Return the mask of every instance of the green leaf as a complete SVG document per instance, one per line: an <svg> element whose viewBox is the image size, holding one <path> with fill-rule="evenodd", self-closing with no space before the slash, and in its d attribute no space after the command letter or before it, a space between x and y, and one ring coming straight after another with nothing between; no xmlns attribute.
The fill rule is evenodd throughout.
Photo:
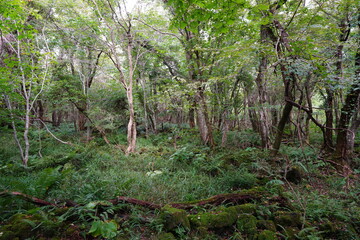
<svg viewBox="0 0 360 240"><path fill-rule="evenodd" d="M95 237L101 236L105 238L112 238L116 236L117 232L118 224L113 220L108 222L100 221L94 221L89 231L90 234Z"/></svg>
<svg viewBox="0 0 360 240"><path fill-rule="evenodd" d="M180 22L179 26L180 26L181 29L185 29L187 25L187 23L185 22Z"/></svg>

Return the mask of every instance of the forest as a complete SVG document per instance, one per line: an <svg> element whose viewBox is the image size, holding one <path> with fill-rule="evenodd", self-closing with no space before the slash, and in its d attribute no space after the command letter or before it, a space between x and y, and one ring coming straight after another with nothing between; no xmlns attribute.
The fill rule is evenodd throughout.
<svg viewBox="0 0 360 240"><path fill-rule="evenodd" d="M0 240L23 239L57 240L72 239L216 240L337 239L343 240L360 239L360 2L356 0L42 0L0 0Z"/></svg>

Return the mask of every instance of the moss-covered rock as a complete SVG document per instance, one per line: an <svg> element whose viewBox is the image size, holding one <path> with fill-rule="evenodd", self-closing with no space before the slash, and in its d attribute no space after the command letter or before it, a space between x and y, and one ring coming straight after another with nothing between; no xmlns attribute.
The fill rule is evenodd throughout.
<svg viewBox="0 0 360 240"><path fill-rule="evenodd" d="M221 208L217 211L211 212L201 213L194 215L190 215L189 218L192 227L197 228L201 227L210 228L218 228L227 227L232 225L236 222L237 218L237 213L235 208L227 209Z"/></svg>
<svg viewBox="0 0 360 240"><path fill-rule="evenodd" d="M235 232L231 237L230 239L237 240L244 240L243 236L241 234L237 232Z"/></svg>
<svg viewBox="0 0 360 240"><path fill-rule="evenodd" d="M302 225L302 218L300 213L296 212L289 212L279 211L275 213L275 218L274 220L277 225L280 225L284 227L286 226L299 227Z"/></svg>
<svg viewBox="0 0 360 240"><path fill-rule="evenodd" d="M11 217L3 226L0 226L0 240L5 239L20 239L35 238L39 239L42 237L48 239L54 239L62 234L62 229L64 229L65 223L54 220L47 216L45 217L41 214L35 213L33 214L16 214Z"/></svg>
<svg viewBox="0 0 360 240"><path fill-rule="evenodd" d="M253 215L245 214L241 214L240 216L239 214L239 218L237 221L237 227L239 230L239 231L248 235L251 236L255 234L257 229L256 224L257 226L257 220Z"/></svg>
<svg viewBox="0 0 360 240"><path fill-rule="evenodd" d="M264 230L269 230L275 232L276 232L276 226L273 221L269 220L258 220L257 223L257 228Z"/></svg>
<svg viewBox="0 0 360 240"><path fill-rule="evenodd" d="M254 214L256 210L256 205L254 204L248 203L246 204L239 205L235 206L232 206L228 208L227 207L227 211L236 212L238 214L245 213L250 214Z"/></svg>
<svg viewBox="0 0 360 240"><path fill-rule="evenodd" d="M171 233L160 233L156 238L156 240L176 240L175 236Z"/></svg>
<svg viewBox="0 0 360 240"><path fill-rule="evenodd" d="M326 222L325 222L319 225L319 230L324 232L325 233L334 233L336 231L336 227L335 227L334 223L333 223L329 221L328 221Z"/></svg>
<svg viewBox="0 0 360 240"><path fill-rule="evenodd" d="M293 239L297 239L296 235L298 234L300 230L298 228L294 227L285 227L283 230L283 234L285 235L286 239L293 240Z"/></svg>
<svg viewBox="0 0 360 240"><path fill-rule="evenodd" d="M170 231L174 229L179 226L188 229L190 229L190 224L186 211L180 209L174 208L171 207L167 205L168 206L163 207L160 214L160 217L164 224L165 229L166 231Z"/></svg>
<svg viewBox="0 0 360 240"><path fill-rule="evenodd" d="M14 214L16 215L12 216L6 224L0 228L0 233L1 231L0 240L17 239L15 238L24 239L29 238L34 236L36 232L32 231L35 226L39 224L38 220L29 215L21 214Z"/></svg>
<svg viewBox="0 0 360 240"><path fill-rule="evenodd" d="M290 182L297 184L299 184L301 182L303 174L303 172L301 168L297 166L293 166L290 170L286 172L285 178Z"/></svg>
<svg viewBox="0 0 360 240"><path fill-rule="evenodd" d="M269 230L265 230L261 232L257 237L258 240L276 240L278 239L275 232Z"/></svg>

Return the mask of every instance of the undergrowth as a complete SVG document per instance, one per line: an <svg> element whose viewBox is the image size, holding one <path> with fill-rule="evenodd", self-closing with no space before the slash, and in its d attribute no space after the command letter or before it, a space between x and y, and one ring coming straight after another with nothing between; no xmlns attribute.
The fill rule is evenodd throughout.
<svg viewBox="0 0 360 240"><path fill-rule="evenodd" d="M259 137L251 132L229 133L229 147L211 149L200 144L196 139L196 132L186 128L173 131L173 126L164 126L162 133L138 138L137 152L126 156L121 149L127 144L125 134L115 134L107 136L111 143L107 145L100 136L96 136L89 142L85 141L69 127L63 127L55 132L59 138L72 142L72 145L63 145L48 136L45 130L37 129L31 133L32 150L28 168L20 164L15 143L9 133L1 135L0 156L0 191L16 191L53 202L70 200L88 207L72 209L60 215L62 221L72 221L81 227L75 231L85 232L95 237L111 238L122 234L137 240L141 234L133 230L144 225L152 231L161 232L162 226L151 213L145 220L143 210L131 209L132 214L128 220L124 222L121 228L113 220L125 206L109 207L103 206L101 217L96 207L92 208L88 204L92 202L112 199L118 196L125 196L160 204L197 200L224 193L229 193L264 185L271 190L275 185L285 190L283 195L291 200L295 207L301 211L305 220L302 234L316 238L314 231L308 226L309 222L323 224L328 222L351 223L356 232L359 227L359 202L358 198L360 186L355 175L351 179L336 175L329 164L318 158L319 153L312 147L303 147L283 146L279 157L275 159L271 157L270 153L259 149ZM36 209L34 205L15 197L0 198L0 221L4 221L17 213L22 213ZM301 172L301 181L297 186L284 177L293 167ZM258 210L269 215L273 210L261 205ZM73 219L73 215L84 216L83 219ZM183 235L185 240L187 235L179 230L178 236ZM360 171L355 168L354 174ZM45 208L48 213L53 211Z"/></svg>

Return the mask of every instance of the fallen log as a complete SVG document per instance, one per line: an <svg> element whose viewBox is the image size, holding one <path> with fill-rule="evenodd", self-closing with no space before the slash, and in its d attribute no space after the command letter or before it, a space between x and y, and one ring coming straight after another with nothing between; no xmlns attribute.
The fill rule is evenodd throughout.
<svg viewBox="0 0 360 240"><path fill-rule="evenodd" d="M84 206L84 204L77 204L76 202L69 200L64 201L60 201L56 203L49 202L45 200L40 199L36 197L25 194L24 193L8 191L2 191L4 192L0 192L0 197L13 196L18 196L22 198L24 200L32 203L39 206L52 206L60 208L69 207L75 207ZM122 203L126 203L144 207L150 209L154 210L156 209L160 209L162 206L154 203L132 198L121 196L119 196L114 199L106 201L109 202L114 205L116 205Z"/></svg>

